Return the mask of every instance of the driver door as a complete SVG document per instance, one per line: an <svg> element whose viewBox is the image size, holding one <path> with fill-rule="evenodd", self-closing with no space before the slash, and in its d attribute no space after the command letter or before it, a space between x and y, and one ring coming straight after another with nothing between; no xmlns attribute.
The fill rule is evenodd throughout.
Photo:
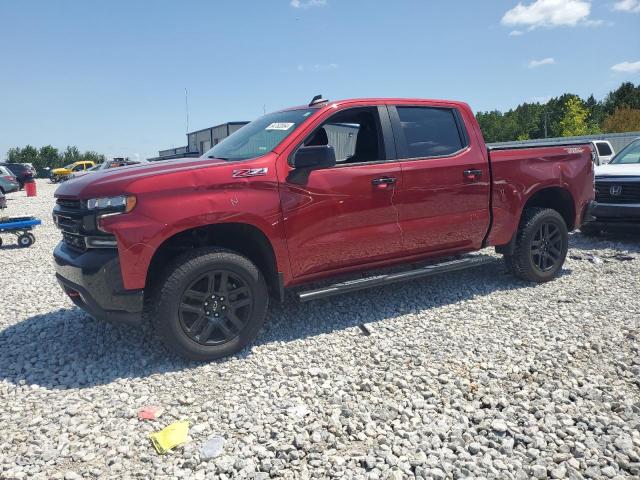
<svg viewBox="0 0 640 480"><path fill-rule="evenodd" d="M398 213L394 204L394 192L402 183L401 169L396 159L387 108L371 106L346 109L335 113L317 126L301 145L330 145L334 147L337 163L335 167L311 171L305 179L296 178L295 170L282 161L280 197L293 277L297 279L392 258L402 252L402 238L398 220Z"/></svg>

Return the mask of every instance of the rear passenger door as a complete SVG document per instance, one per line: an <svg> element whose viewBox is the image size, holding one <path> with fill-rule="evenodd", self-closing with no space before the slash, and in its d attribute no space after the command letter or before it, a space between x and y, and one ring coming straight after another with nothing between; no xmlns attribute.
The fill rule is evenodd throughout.
<svg viewBox="0 0 640 480"><path fill-rule="evenodd" d="M398 209L405 254L417 254L436 251L449 252L468 250L480 248L490 222L489 198L490 192L488 161L476 136L465 128L464 115L471 114L454 106L396 105L389 108L390 116L404 182L397 191L394 203Z"/></svg>

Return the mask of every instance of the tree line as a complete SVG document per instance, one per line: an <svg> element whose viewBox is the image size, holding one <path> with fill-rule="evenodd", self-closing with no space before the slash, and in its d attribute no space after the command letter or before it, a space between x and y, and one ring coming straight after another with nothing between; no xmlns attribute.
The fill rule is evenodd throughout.
<svg viewBox="0 0 640 480"><path fill-rule="evenodd" d="M48 176L48 169L51 169L71 164L77 161L85 160L99 163L105 161L105 155L99 153L94 151L85 151L82 154L76 146L67 146L64 151L60 151L56 148L50 145L43 146L39 149L29 145L22 148L18 147L9 149L7 153L7 161L13 163L31 163L36 170L39 176Z"/></svg>
<svg viewBox="0 0 640 480"><path fill-rule="evenodd" d="M494 142L606 133L640 131L640 84L636 86L632 82L627 82L611 92L601 101L597 101L592 94L585 101L577 95L568 93L556 98L552 98L545 103L524 103L504 113L497 110L477 113L477 117L486 142Z"/></svg>
<svg viewBox="0 0 640 480"><path fill-rule="evenodd" d="M602 101L597 101L592 94L585 101L577 95L568 93L556 98L552 98L545 103L524 103L504 113L497 110L477 113L476 117L483 133L486 142L494 142L606 133L640 131L640 86L627 81L611 92ZM91 160L97 163L104 161L104 155L94 151L80 152L76 146L67 146L63 152L50 145L38 148L28 145L22 148L11 148L7 153L7 161L18 163L31 163L36 169L39 176L47 176L49 169L73 163L80 160Z"/></svg>

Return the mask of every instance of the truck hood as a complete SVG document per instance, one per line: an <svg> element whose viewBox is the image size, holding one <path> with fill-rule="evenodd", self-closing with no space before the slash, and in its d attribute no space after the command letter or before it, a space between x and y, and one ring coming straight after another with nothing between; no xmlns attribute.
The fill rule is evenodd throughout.
<svg viewBox="0 0 640 480"><path fill-rule="evenodd" d="M128 185L137 180L153 176L172 174L228 164L229 162L216 159L202 159L190 157L185 159L175 159L141 164L97 171L89 175L85 175L65 181L55 192L56 197L85 199L102 196L117 195L127 192Z"/></svg>
<svg viewBox="0 0 640 480"><path fill-rule="evenodd" d="M596 166L595 169L595 177L628 176L640 176L640 162L635 164L611 164Z"/></svg>

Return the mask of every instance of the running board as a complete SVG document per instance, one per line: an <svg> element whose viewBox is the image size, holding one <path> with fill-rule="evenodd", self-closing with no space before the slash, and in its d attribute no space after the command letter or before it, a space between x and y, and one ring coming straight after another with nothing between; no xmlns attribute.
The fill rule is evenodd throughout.
<svg viewBox="0 0 640 480"><path fill-rule="evenodd" d="M496 262L497 258L486 255L468 255L464 257L446 261L407 271L380 275L347 281L312 290L305 291L298 293L298 297L301 302L309 301L341 294L413 279L431 276L442 273L468 269Z"/></svg>

